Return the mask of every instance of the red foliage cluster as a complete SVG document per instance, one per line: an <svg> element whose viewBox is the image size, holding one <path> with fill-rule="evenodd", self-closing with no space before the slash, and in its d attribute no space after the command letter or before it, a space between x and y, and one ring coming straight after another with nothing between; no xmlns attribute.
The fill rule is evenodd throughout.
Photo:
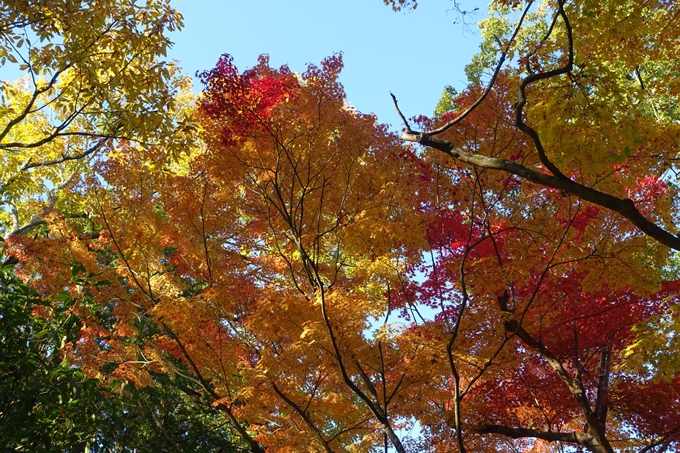
<svg viewBox="0 0 680 453"><path fill-rule="evenodd" d="M259 65L240 74L229 54L223 54L214 69L198 74L199 79L206 86L199 104L199 111L208 118L222 121L220 138L223 144L230 145L244 139L244 134L249 134L267 127L267 123L277 105L293 96L298 84L295 77L285 65L277 71L269 69L267 56L261 56Z"/></svg>

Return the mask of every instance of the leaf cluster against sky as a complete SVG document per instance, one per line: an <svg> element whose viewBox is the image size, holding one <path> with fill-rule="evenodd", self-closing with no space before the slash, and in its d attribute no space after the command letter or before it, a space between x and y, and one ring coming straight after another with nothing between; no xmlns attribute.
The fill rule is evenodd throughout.
<svg viewBox="0 0 680 453"><path fill-rule="evenodd" d="M70 310L81 326L76 337L59 347L66 361L105 386L120 382L143 389L180 378L193 384L175 389L231 427L247 451L455 451L558 451L573 448L599 453L673 450L680 440L680 365L678 361L678 190L676 178L680 131L677 112L679 5L664 1L495 1L482 25L482 46L466 69L470 84L458 93L448 88L435 116L413 114L400 93L391 99L403 130L399 134L349 104L340 76L346 62L338 52L301 67L276 64L266 55L244 66L227 53L198 76L204 91L197 97L176 65L163 62L169 45L165 33L181 27L181 17L163 1L132 5L112 0L90 8L65 0L55 14L38 2L7 2L0 12L7 26L0 49L7 58L25 59L25 80L3 84L1 127L3 254L49 303L32 315L48 321L56 316L65 292L78 301ZM23 51L26 30L45 38ZM418 423L420 437L408 440L401 434ZM427 82L414 76L408 94ZM389 7L414 7L412 2L387 2Z"/></svg>

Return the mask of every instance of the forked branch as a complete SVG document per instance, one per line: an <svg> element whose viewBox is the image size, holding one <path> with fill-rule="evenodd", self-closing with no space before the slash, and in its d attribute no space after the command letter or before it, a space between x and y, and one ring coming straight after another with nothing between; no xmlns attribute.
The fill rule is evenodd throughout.
<svg viewBox="0 0 680 453"><path fill-rule="evenodd" d="M467 152L446 140L440 139L434 136L454 125L479 106L490 90L496 79L497 71L482 95L473 105L456 118L437 129L430 131L419 132L412 130L398 106L397 99L393 96L394 105L404 123L404 131L400 138L405 141L413 142L438 150L458 161L482 168L502 171L519 176L527 181L566 192L592 203L618 213L627 219L643 233L664 245L675 250L680 250L680 237L674 234L642 215L631 199L617 197L577 182L568 177L548 159L545 149L536 130L524 122L524 108L527 102L526 90L529 85L538 81L566 74L573 70L574 58L574 45L571 25L564 9L564 0L559 0L557 15L561 18L566 32L567 42L567 60L562 67L538 73L530 74L520 80L519 93L519 101L514 105L515 126L531 138L542 166L550 172L549 174L533 169L514 161ZM521 19L514 33L516 34L521 24Z"/></svg>
<svg viewBox="0 0 680 453"><path fill-rule="evenodd" d="M507 305L509 296L506 290L502 295L498 297L499 307L502 313L502 322L507 332L518 337L526 345L545 360L565 385L581 410L591 435L588 439L583 438L579 443L595 453L614 453L605 435L604 425L590 406L583 384L578 375L573 378L558 357L553 354L543 343L535 338L515 319L513 314L508 310Z"/></svg>

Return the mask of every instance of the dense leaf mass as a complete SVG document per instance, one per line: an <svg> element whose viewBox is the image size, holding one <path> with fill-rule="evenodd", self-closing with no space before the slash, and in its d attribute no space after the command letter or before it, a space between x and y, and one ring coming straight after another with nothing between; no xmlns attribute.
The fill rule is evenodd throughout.
<svg viewBox="0 0 680 453"><path fill-rule="evenodd" d="M189 103L193 96L187 92L190 83L174 64L163 60L171 43L167 34L182 27L182 18L166 0L142 2L111 0L84 1L6 0L0 3L0 67L19 78L0 82L0 233L3 237L26 233L45 223L43 217L56 209L82 214L81 197L63 195L65 189L83 172L88 172L92 162L105 157L119 140L124 139L146 147L162 144L166 153L177 158L193 143L189 132L192 124Z"/></svg>
<svg viewBox="0 0 680 453"><path fill-rule="evenodd" d="M93 322L106 316L90 299L82 294L74 298L64 291L49 300L14 277L10 267L0 269L0 359L0 406L3 410L0 414L0 449L7 451L24 450L59 453L88 451L101 453L170 450L181 452L242 452L230 427L222 423L210 407L196 404L182 389L190 390L194 386L190 381L177 376L155 375L154 385L142 389L119 381L107 386L98 379L86 376L78 368L71 365L62 354L63 343L77 341L87 322ZM85 319L75 314L74 309L78 304L87 306L96 317Z"/></svg>
<svg viewBox="0 0 680 453"><path fill-rule="evenodd" d="M678 258L676 165L680 127L677 100L678 4L658 1L494 2L482 26L483 48L467 70L472 84L460 92L447 88L433 118L420 116L397 137L375 118L352 109L338 80L344 62L337 54L299 73L270 66L266 55L251 69L239 71L228 54L199 76L205 88L193 107L196 127L175 121L192 145L179 155L161 141L151 144L129 139L112 140L110 153L64 190L80 199L88 216L73 216L65 209L51 209L37 235L12 234L4 240L7 251L19 263L18 272L44 294L85 294L90 302L70 308L83 322L75 337L60 348L67 363L108 384L123 382L139 391L173 381L179 391L161 397L202 408L201 421L210 414L237 434L244 449L252 452L495 451L672 451L680 447ZM386 2L399 9L416 3Z"/></svg>

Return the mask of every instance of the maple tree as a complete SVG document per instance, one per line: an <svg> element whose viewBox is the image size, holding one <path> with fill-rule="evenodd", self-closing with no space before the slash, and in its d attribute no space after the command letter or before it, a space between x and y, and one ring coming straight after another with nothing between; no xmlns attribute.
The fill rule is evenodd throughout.
<svg viewBox="0 0 680 453"><path fill-rule="evenodd" d="M559 219L559 202L550 202L551 220L583 232L595 218L598 230L583 243L578 241L582 257L554 261L564 250L563 240L573 241L565 231L553 252L548 252L544 226L533 230L542 232L538 254L551 259L544 265L532 263L531 270L544 269L518 319L516 302L507 303L518 294L515 279L501 278L502 287L495 290L506 331L515 335L553 370L552 378L562 382L578 407L583 430L554 434L552 407L541 401L537 378L528 379L524 370L515 373L544 417L543 423L516 422L501 424L484 422L478 432L521 438L574 442L594 452L635 446L622 440L631 426L619 427L606 418L614 403L636 413L628 416L641 423L640 412L658 421L659 437L637 444L643 451L669 449L678 430L676 405L658 404L656 391L677 402L676 373L668 361L636 362L638 375L625 375L635 348L647 344L652 355L674 354L676 331L671 302L678 292L673 284L662 284L654 312L619 314L618 321L640 324L632 329L607 318L603 311L616 310L615 293L625 287L627 311L650 297L645 284L660 284L659 270L664 266L666 250L649 240L653 239L678 251L675 173L678 125L673 92L667 88L675 85L676 74L667 72L677 59L676 47L664 41L677 38L676 5L665 2L558 2L499 2L491 6L491 17L481 24L486 39L481 52L468 68L468 76L479 84L460 96L459 105L434 121L420 120L423 132L414 131L405 117L402 138L441 151L459 162L476 166L476 173L497 169L510 175L504 183L527 193L527 182L550 188L570 201L571 220ZM598 280L590 279L591 263L586 271L557 271L557 267L576 267L573 261L586 261L595 257L622 260L636 280L609 273L616 265L601 269ZM529 332L535 303L540 303L542 284L557 289L566 281L579 284L567 292L555 291L565 302L555 301L550 310L538 310L538 333ZM542 323L562 303L569 302L569 312L551 320L557 325L573 322L573 333L559 336L557 343L543 338ZM628 257L596 243L604 231L615 246L638 250ZM649 392L649 402L623 403L622 394L638 386L637 392ZM608 324L577 328L595 310ZM493 239L498 268L507 267L500 240ZM612 350L611 339L638 329L638 334ZM535 197L520 205L534 217L539 204ZM596 309L598 298L588 297L586 307L579 299L598 292L609 307ZM482 90L479 75L485 68L493 71L490 82ZM496 109L486 126L481 113L496 101ZM665 329L660 339L651 333L661 318ZM631 225L626 225L599 207L621 214ZM618 369L610 367L617 349L621 355ZM594 334L602 335L598 344L584 339ZM653 266L657 275L641 271L640 266ZM596 349L601 356L598 371L593 360ZM459 450L464 449L460 434L462 425L457 428ZM506 58L517 61L506 69L502 67ZM557 272L561 279L550 284L548 278ZM509 393L513 397L522 392L514 387ZM616 235L609 229L612 221L616 222ZM566 400L558 406L564 416ZM487 226L488 237L494 237L493 229ZM541 201L550 200L544 189ZM497 382L513 386L507 378ZM653 422L648 420L641 432L650 427ZM551 385L552 398L559 387ZM578 300L567 297L572 290ZM485 209L484 223L491 213Z"/></svg>
<svg viewBox="0 0 680 453"><path fill-rule="evenodd" d="M66 357L86 374L107 381L124 380L142 389L165 375L194 383L185 394L221 413L250 451L464 451L670 451L680 445L680 384L678 356L678 295L675 168L678 131L676 103L678 5L670 1L557 2L495 2L483 27L485 43L468 70L472 84L459 94L448 88L433 118L405 119L402 137L348 106L338 78L343 62L338 54L300 73L270 66L266 55L251 69L240 72L227 54L200 78L205 88L194 110L202 144L178 160L172 149L119 139L109 155L65 191L84 200L91 217L85 220L55 210L45 217L47 234L7 238L9 250L20 262L19 272L43 293L85 294L108 314L105 323L83 305L72 308L83 322L77 338L64 346ZM88 278L73 283L73 263L81 266ZM414 7L415 2L394 2L393 8ZM488 68L493 74L485 84L480 81ZM416 439L403 434L412 428L420 434Z"/></svg>

